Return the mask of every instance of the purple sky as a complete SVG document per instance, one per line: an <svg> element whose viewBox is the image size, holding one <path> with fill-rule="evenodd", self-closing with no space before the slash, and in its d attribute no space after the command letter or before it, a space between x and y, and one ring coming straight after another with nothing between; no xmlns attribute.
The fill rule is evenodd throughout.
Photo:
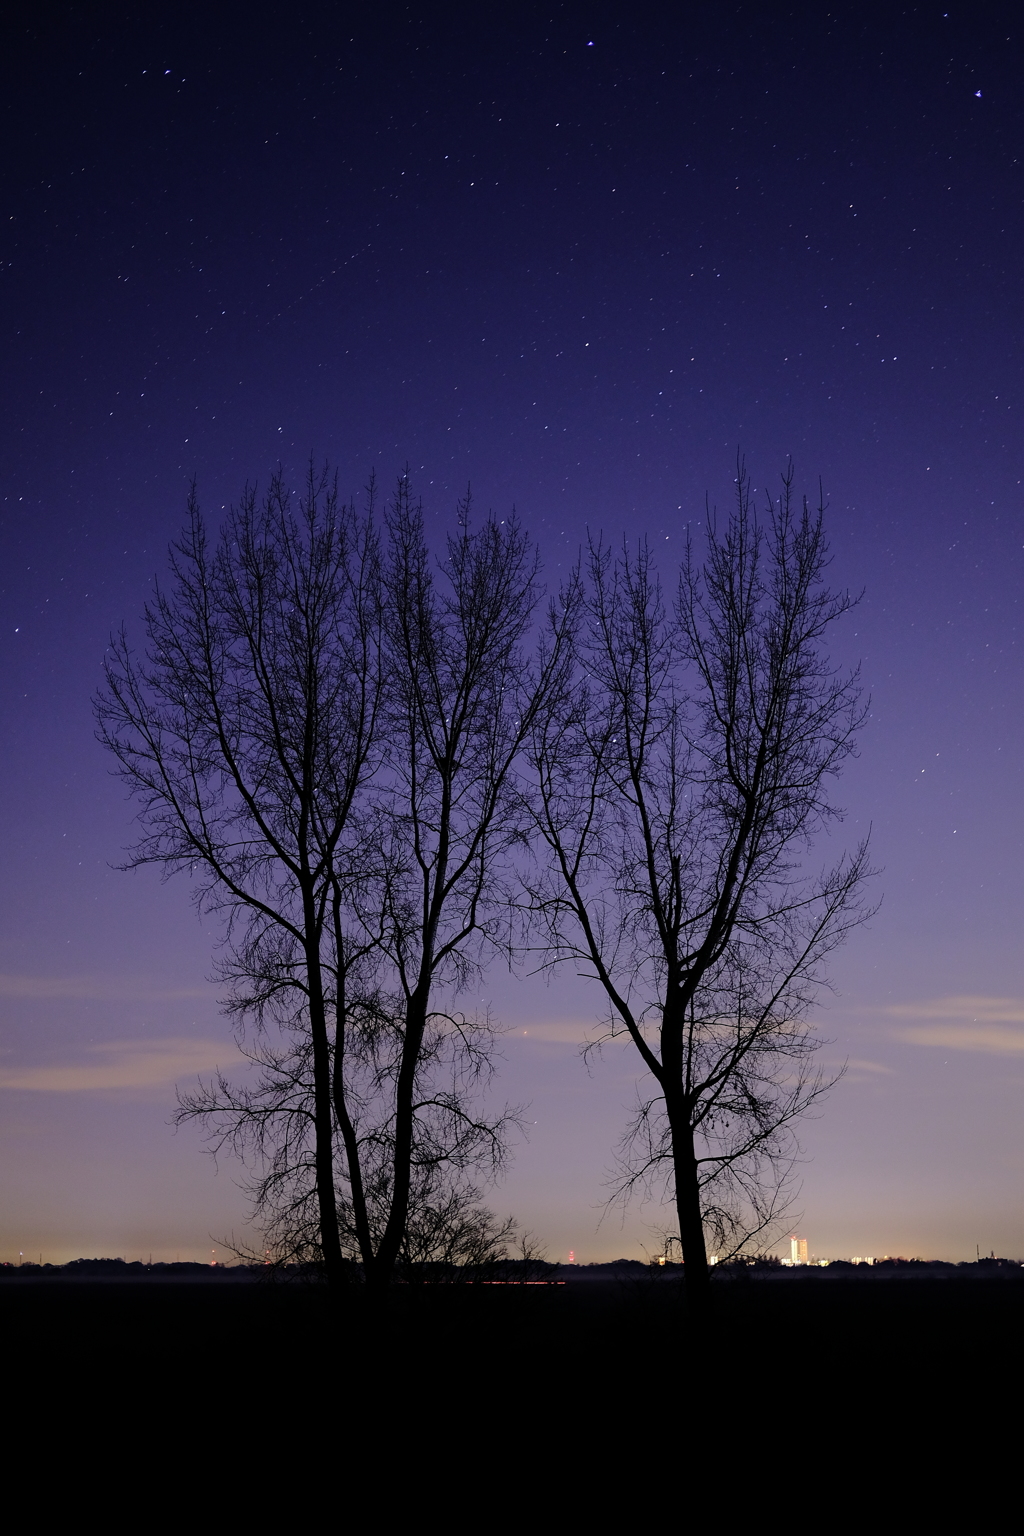
<svg viewBox="0 0 1024 1536"><path fill-rule="evenodd" d="M111 869L132 837L131 810L92 736L91 702L110 629L136 618L182 519L191 476L211 517L279 461L296 476L311 452L336 464L354 492L373 466L386 485L407 461L438 532L470 480L479 506L517 507L557 584L588 529L648 536L670 570L706 496L727 504L739 446L757 483L772 485L791 454L801 487L829 496L835 584L867 592L837 638L837 659L862 662L873 705L860 756L840 786L850 844L871 824L882 911L836 958L822 1060L851 1067L805 1134L801 1229L816 1254L1024 1255L1024 977L1021 973L1021 665L1017 626L1024 562L1022 312L1024 109L1016 7L872 9L571 6L511 11L499 27L481 7L297 6L235 29L207 8L145 7L128 24L67 6L39 7L4 33L2 250L2 838L7 873L0 896L0 1257L209 1256L213 1235L244 1235L245 1203L229 1164L215 1177L195 1131L171 1132L175 1084L234 1058L209 975L217 930L196 921L185 884ZM532 1102L532 1134L493 1200L544 1239L551 1257L603 1258L657 1247L658 1207L600 1217L606 1174L634 1092L635 1062L624 1048L585 1069L577 1050L601 1002L570 976L551 987L493 973L484 990L509 1028L499 1093Z"/></svg>

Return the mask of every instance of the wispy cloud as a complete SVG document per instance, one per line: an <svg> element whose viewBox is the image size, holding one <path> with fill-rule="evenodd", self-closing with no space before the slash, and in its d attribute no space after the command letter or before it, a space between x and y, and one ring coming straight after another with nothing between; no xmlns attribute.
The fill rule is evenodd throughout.
<svg viewBox="0 0 1024 1536"><path fill-rule="evenodd" d="M890 1018L928 1021L894 1030L895 1037L903 1042L954 1051L969 1051L1008 1056L1024 1055L1024 1003L1023 999L967 994L910 1002L889 1006L881 1011Z"/></svg>
<svg viewBox="0 0 1024 1536"><path fill-rule="evenodd" d="M850 1073L862 1072L891 1075L894 1069L888 1066L868 1059L850 1058L845 1064Z"/></svg>
<svg viewBox="0 0 1024 1536"><path fill-rule="evenodd" d="M505 1040L574 1045L580 1047L602 1043L625 1046L630 1044L630 1037L622 1024L618 1025L614 1041L610 1036L610 1025L608 1020L592 1015L586 1018L566 1017L535 1018L525 1023L521 1023L503 1032L501 1037Z"/></svg>
<svg viewBox="0 0 1024 1536"><path fill-rule="evenodd" d="M0 997L46 1000L51 999L111 1001L154 1001L210 998L210 988L165 988L155 987L138 978L115 978L96 976L51 977L5 973L0 973Z"/></svg>
<svg viewBox="0 0 1024 1536"><path fill-rule="evenodd" d="M893 1005L882 1010L891 1017L968 1020L974 1023L1008 1022L1024 1024L1024 999L966 994Z"/></svg>
<svg viewBox="0 0 1024 1536"><path fill-rule="evenodd" d="M504 1039L538 1043L583 1045L598 1035L600 1031L592 1019L585 1020L571 1019L552 1019L541 1021L535 1021L526 1026L514 1027L506 1032Z"/></svg>
<svg viewBox="0 0 1024 1536"><path fill-rule="evenodd" d="M1024 1032L1007 1028L958 1026L953 1024L928 1026L907 1029L899 1032L899 1038L909 1043L960 1051L970 1051L1009 1056L1024 1054Z"/></svg>
<svg viewBox="0 0 1024 1536"><path fill-rule="evenodd" d="M92 1059L80 1063L14 1068L0 1067L0 1089L54 1092L75 1092L120 1089L144 1089L167 1086L184 1077L210 1071L232 1054L228 1042L181 1038L110 1042L89 1047L87 1055Z"/></svg>

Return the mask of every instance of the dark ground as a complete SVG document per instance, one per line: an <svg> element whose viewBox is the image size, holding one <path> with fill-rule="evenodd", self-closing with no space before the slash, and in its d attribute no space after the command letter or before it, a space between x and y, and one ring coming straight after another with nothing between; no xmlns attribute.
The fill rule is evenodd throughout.
<svg viewBox="0 0 1024 1536"><path fill-rule="evenodd" d="M378 1313L358 1291L336 1303L310 1285L256 1282L228 1274L124 1279L6 1271L0 1282L8 1450L34 1456L41 1435L60 1445L58 1479L109 1498L125 1477L140 1494L176 1489L230 1513L243 1485L250 1509L279 1507L298 1477L326 1475L346 1502L361 1478L378 1511L455 1500L445 1525L537 1523L552 1509L670 1523L774 1520L795 1499L808 1516L837 1517L852 1499L870 1520L963 1497L989 1500L1019 1464L1024 1355L1024 1269L988 1272L966 1266L936 1274L791 1272L717 1284L706 1324L690 1321L678 1285L668 1278L580 1279L559 1286L404 1288ZM691 1469L698 1477L697 1503L687 1493L678 1522L666 1512L678 1506Z"/></svg>

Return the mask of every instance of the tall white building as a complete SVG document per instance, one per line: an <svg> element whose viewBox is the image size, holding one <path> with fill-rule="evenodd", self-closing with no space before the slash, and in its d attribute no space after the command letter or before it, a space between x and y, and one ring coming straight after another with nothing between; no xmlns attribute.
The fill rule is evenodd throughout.
<svg viewBox="0 0 1024 1536"><path fill-rule="evenodd" d="M806 1265L808 1261L808 1244L806 1239L793 1235L790 1240L791 1244L791 1265Z"/></svg>

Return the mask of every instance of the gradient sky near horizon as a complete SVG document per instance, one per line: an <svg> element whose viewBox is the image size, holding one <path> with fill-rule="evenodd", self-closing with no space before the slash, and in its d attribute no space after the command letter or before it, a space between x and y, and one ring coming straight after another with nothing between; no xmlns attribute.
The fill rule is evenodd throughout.
<svg viewBox="0 0 1024 1536"><path fill-rule="evenodd" d="M181 522L191 477L211 518L279 463L297 479L310 455L333 462L356 494L373 468L386 485L407 462L434 530L443 531L469 481L478 506L518 509L555 585L589 530L650 539L669 578L688 522L730 499L738 449L757 483L773 486L791 456L800 488L828 497L834 584L866 593L836 638L836 660L862 663L872 714L838 795L849 810L835 847L871 829L881 911L838 955L819 1019L823 1065L849 1069L804 1134L800 1229L817 1255L1024 1256L1024 994L1021 851L1024 313L1022 309L1024 106L1017 7L534 6L304 6L37 7L5 23L0 280L4 348L0 528L0 814L6 873L0 899L0 1258L226 1256L216 1239L247 1234L238 1166L212 1167L194 1130L171 1131L175 1085L235 1059L209 976L218 930L194 916L185 883L114 869L133 836L132 811L93 737L91 706L110 630L137 618ZM603 1259L657 1249L658 1206L601 1214L616 1142L636 1093L636 1065L625 1047L583 1065L578 1048L602 1010L586 983L490 974L485 993L508 1028L497 1094L530 1104L530 1135L490 1202L538 1234L552 1258Z"/></svg>

